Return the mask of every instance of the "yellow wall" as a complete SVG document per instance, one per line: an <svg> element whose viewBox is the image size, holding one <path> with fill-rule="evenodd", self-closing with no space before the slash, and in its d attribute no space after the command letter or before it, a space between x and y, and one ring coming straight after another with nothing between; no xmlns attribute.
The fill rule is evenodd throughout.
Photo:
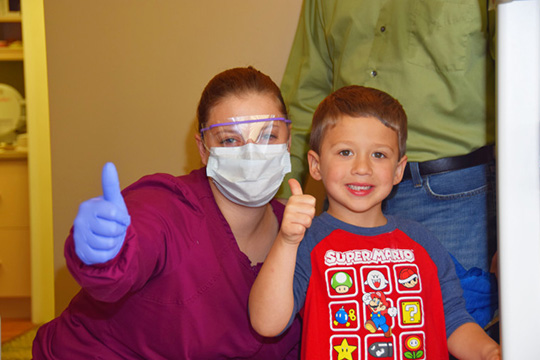
<svg viewBox="0 0 540 360"><path fill-rule="evenodd" d="M52 174L56 314L60 312L78 289L65 267L63 244L81 201L100 194L100 174L102 165L108 160L116 163L123 188L145 174L159 172L182 174L200 165L193 138L195 130L195 111L199 95L209 79L218 72L231 67L253 65L280 83L298 20L302 0L171 0L149 1L142 0L86 1L45 1L45 23L47 46Z"/></svg>

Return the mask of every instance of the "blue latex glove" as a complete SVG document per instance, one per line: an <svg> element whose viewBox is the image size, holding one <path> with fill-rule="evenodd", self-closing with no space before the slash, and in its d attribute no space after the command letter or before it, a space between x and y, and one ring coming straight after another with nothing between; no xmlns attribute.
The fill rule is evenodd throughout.
<svg viewBox="0 0 540 360"><path fill-rule="evenodd" d="M491 321L498 306L498 286L496 278L493 273L486 272L476 267L467 270L451 255L455 265L457 276L459 277L463 292L463 297L465 298L467 310L479 325L483 328Z"/></svg>
<svg viewBox="0 0 540 360"><path fill-rule="evenodd" d="M91 199L84 202L80 205L79 210L74 222L74 231L73 235L74 239L76 253L82 262L88 265L103 263L115 257L122 247L125 237L127 229L130 223L130 218L123 198L121 194L117 171L113 163L106 163L102 172L102 184L103 196Z"/></svg>

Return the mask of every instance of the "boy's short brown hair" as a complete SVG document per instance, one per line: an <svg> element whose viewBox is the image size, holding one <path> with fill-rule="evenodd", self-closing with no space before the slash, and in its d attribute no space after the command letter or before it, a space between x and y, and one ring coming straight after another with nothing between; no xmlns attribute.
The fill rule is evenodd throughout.
<svg viewBox="0 0 540 360"><path fill-rule="evenodd" d="M398 101L388 94L382 91L372 88L354 85L341 88L335 91L329 95L320 103L315 112L313 118L310 140L310 148L320 154L320 145L327 129L334 126L344 114L353 117L365 117L372 116L378 119L386 126L396 131L398 136L399 156L400 160L406 153L407 127L407 119L406 114L402 106Z"/></svg>

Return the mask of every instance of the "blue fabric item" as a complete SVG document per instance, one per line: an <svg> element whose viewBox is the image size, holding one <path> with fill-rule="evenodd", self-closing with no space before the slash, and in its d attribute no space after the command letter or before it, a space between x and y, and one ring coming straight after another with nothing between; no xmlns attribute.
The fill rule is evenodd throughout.
<svg viewBox="0 0 540 360"><path fill-rule="evenodd" d="M483 328L492 320L498 307L498 302L497 289L498 285L495 275L475 267L467 270L459 263L455 257L451 255L453 261L463 290L463 296L466 302L466 309L480 326Z"/></svg>

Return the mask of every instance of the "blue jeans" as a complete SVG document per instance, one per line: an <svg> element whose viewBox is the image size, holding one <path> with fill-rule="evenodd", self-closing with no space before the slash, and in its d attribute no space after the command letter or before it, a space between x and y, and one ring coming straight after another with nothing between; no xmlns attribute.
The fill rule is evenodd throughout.
<svg viewBox="0 0 540 360"><path fill-rule="evenodd" d="M413 219L423 224L434 233L451 254L467 269L477 267L485 271L489 271L491 260L497 248L495 193L495 167L494 163L434 175L420 176L417 163L410 163L412 179L406 180L395 186L392 192L383 204L383 213L391 215L398 215L405 218Z"/></svg>

